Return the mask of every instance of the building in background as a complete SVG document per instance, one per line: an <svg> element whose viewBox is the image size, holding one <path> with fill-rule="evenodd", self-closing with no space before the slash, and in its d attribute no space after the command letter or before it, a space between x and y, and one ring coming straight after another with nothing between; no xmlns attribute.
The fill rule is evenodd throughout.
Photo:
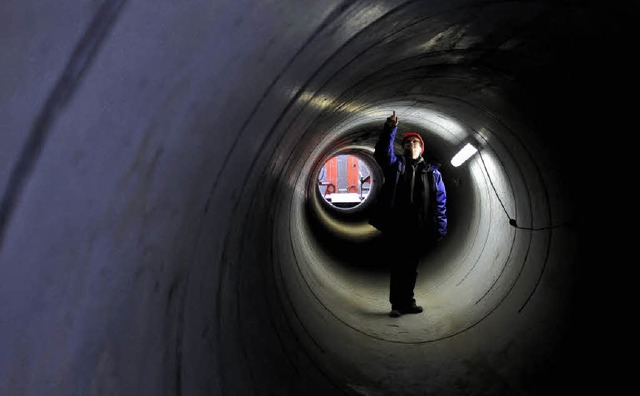
<svg viewBox="0 0 640 396"><path fill-rule="evenodd" d="M326 201L337 207L353 207L358 205L367 198L371 185L370 171L364 162L358 157L354 155L343 154L334 157L328 160L323 166L319 172L318 177L320 193Z"/></svg>

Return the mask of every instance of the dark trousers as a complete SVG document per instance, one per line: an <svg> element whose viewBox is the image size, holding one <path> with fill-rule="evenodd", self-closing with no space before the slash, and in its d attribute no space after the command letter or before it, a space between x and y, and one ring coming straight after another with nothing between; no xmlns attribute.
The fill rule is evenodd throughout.
<svg viewBox="0 0 640 396"><path fill-rule="evenodd" d="M416 233L402 234L394 233L391 235L386 235L386 250L388 254L388 262L390 266L390 285L389 300L393 309L401 309L411 306L415 303L414 294L414 290L418 273L418 265L426 247L429 243L428 239L423 235Z"/></svg>

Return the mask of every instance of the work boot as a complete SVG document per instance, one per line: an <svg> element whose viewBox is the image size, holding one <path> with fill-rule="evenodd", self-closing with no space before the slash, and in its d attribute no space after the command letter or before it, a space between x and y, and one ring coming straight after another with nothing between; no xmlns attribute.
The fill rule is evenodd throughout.
<svg viewBox="0 0 640 396"><path fill-rule="evenodd" d="M417 305L414 299L409 306L402 306L392 305L392 310L390 313L390 317L398 317L404 314L415 314L423 312L423 307Z"/></svg>
<svg viewBox="0 0 640 396"><path fill-rule="evenodd" d="M401 314L414 314L423 312L423 308L421 306L417 306L414 302L413 305L402 309L400 310Z"/></svg>

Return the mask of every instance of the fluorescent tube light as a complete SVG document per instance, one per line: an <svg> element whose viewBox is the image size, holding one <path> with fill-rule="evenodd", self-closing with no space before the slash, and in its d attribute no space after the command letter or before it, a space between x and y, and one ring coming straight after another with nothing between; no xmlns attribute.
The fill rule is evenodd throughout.
<svg viewBox="0 0 640 396"><path fill-rule="evenodd" d="M455 167L459 166L467 160L474 154L478 151L474 146L468 143L451 159L451 164Z"/></svg>

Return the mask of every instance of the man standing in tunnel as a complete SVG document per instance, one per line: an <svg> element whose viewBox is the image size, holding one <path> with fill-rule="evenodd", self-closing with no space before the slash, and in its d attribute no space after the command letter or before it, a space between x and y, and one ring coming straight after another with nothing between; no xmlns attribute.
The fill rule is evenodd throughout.
<svg viewBox="0 0 640 396"><path fill-rule="evenodd" d="M407 132L402 137L403 155L395 155L394 144L398 126L398 119L395 112L387 118L375 147L374 157L383 172L384 180L373 208L369 223L381 231L384 239L384 257L390 267L390 288L389 299L392 308L390 317L398 317L404 314L423 312L423 308L417 305L414 296L419 260L425 252L443 239L447 232L446 192L438 164L433 164L425 161L422 156L424 152L424 141L418 132Z"/></svg>

